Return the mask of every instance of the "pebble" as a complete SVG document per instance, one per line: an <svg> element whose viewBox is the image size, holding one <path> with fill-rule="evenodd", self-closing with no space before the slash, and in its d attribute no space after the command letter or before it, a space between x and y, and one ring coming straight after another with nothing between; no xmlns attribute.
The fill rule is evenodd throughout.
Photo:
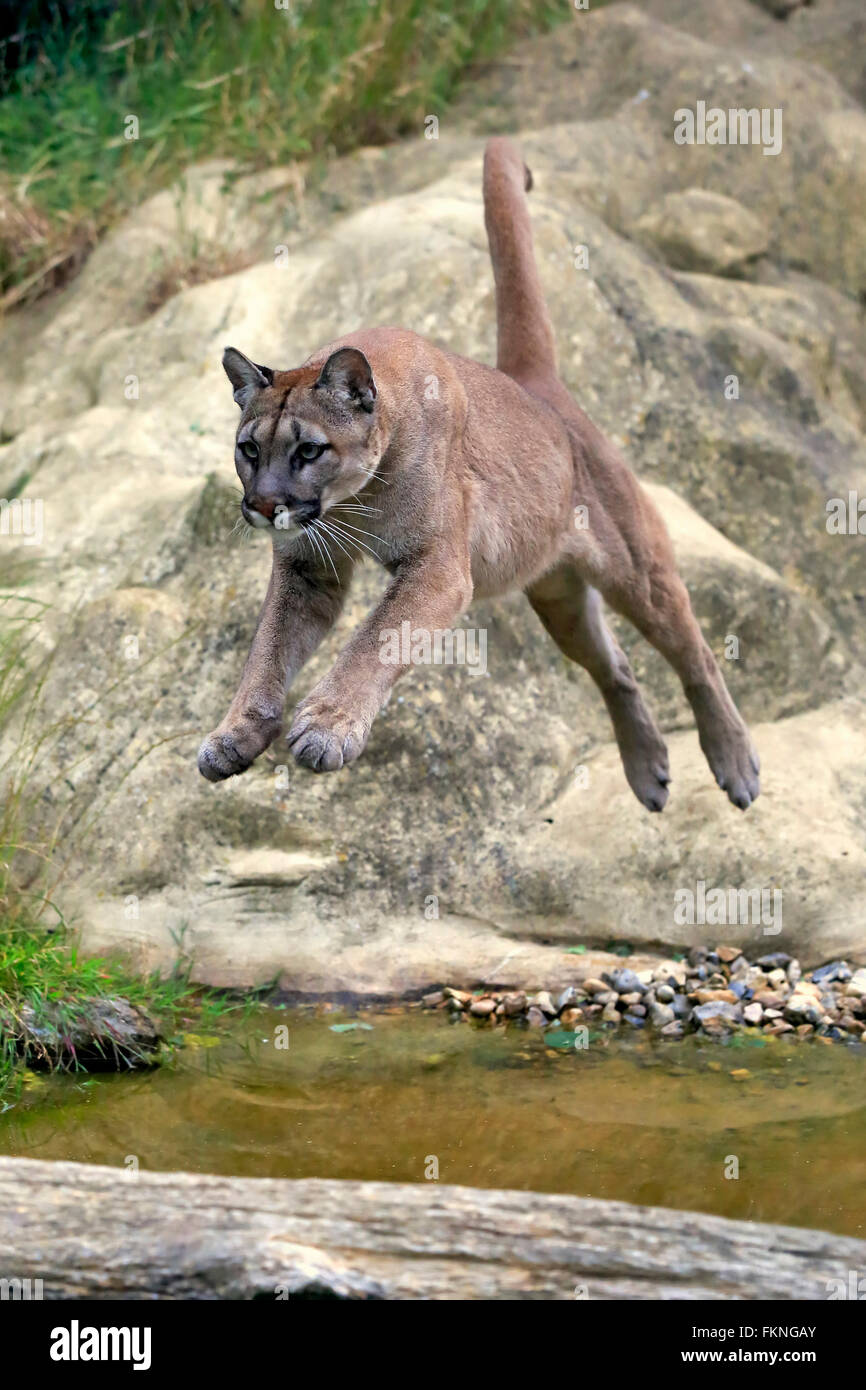
<svg viewBox="0 0 866 1390"><path fill-rule="evenodd" d="M654 1027L661 1029L667 1025L677 1021L673 1009L664 1003L655 1002L649 1005L649 1017Z"/></svg>
<svg viewBox="0 0 866 1390"><path fill-rule="evenodd" d="M790 1023L807 1022L813 1024L822 1023L824 1016L824 1011L820 1004L812 997L807 995L793 995L784 1008L784 1016Z"/></svg>
<svg viewBox="0 0 866 1390"><path fill-rule="evenodd" d="M549 1017L555 1017L558 1011L552 1000L551 995L546 991L539 991L535 996L533 1002L536 1007L540 1009Z"/></svg>
<svg viewBox="0 0 866 1390"><path fill-rule="evenodd" d="M479 1017L487 1017L495 1012L496 1006L496 1000L489 998L481 998L473 1001L469 1007L469 1011L472 1016Z"/></svg>
<svg viewBox="0 0 866 1390"><path fill-rule="evenodd" d="M505 995L503 1002L505 1017L514 1017L520 1015L526 1010L527 1004L527 995L523 992L518 992Z"/></svg>
<svg viewBox="0 0 866 1390"><path fill-rule="evenodd" d="M802 980L792 992L797 995L808 995L814 998L821 998L825 992L820 986L810 981Z"/></svg>
<svg viewBox="0 0 866 1390"><path fill-rule="evenodd" d="M812 973L812 979L814 983L849 982L852 978L852 973L847 961L835 960L817 968Z"/></svg>
<svg viewBox="0 0 866 1390"><path fill-rule="evenodd" d="M604 978L608 981L609 985L618 994L644 993L644 985L636 972L628 969L622 969L614 972L605 974ZM652 973L650 971L650 979L647 984L651 983Z"/></svg>
<svg viewBox="0 0 866 1390"><path fill-rule="evenodd" d="M783 996L774 991L766 990L755 991L753 997L753 1001L759 1003L766 1009L781 1009L784 1005L785 1001Z"/></svg>
<svg viewBox="0 0 866 1390"><path fill-rule="evenodd" d="M693 992L689 997L696 1000L698 1004L702 1005L715 1002L726 1002L732 1004L737 1004L737 996L730 989L716 989L704 988Z"/></svg>
<svg viewBox="0 0 866 1390"><path fill-rule="evenodd" d="M561 1029L570 1031L587 1024L643 1029L649 1024L657 1035L668 1039L681 1038L691 1029L721 1040L744 1026L759 1027L769 1037L789 1036L827 1045L839 1042L860 1045L866 1041L866 966L854 969L844 960L831 961L804 976L799 962L782 952L771 953L750 963L740 949L721 944L715 951L703 947L691 949L687 962L665 961L651 970L634 971L622 966L563 989L556 998L546 989L529 996L523 990L501 991L494 988L480 996L449 986L429 992L411 1007L445 1010L452 1024L470 1018L492 1027L501 1021L522 1020L532 1027L549 1028L553 1018Z"/></svg>
<svg viewBox="0 0 866 1390"><path fill-rule="evenodd" d="M670 960L665 960L653 974L656 979L660 978L676 985L682 986L685 982L687 974L686 962Z"/></svg>
<svg viewBox="0 0 866 1390"><path fill-rule="evenodd" d="M742 1022L742 1011L739 1005L719 1000L702 1004L694 1009L693 1017L704 1031L716 1034L733 1031L738 1023Z"/></svg>
<svg viewBox="0 0 866 1390"><path fill-rule="evenodd" d="M751 989L756 990L767 987L768 983L767 977L764 971L757 967L752 966L747 968L744 974L744 978L745 982Z"/></svg>

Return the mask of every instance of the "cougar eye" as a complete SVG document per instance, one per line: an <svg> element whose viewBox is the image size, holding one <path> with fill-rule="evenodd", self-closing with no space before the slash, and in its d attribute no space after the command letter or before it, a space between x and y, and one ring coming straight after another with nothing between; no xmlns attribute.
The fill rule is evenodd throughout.
<svg viewBox="0 0 866 1390"><path fill-rule="evenodd" d="M307 462L312 461L319 457L324 451L327 446L308 442L298 445L297 457L303 461Z"/></svg>
<svg viewBox="0 0 866 1390"><path fill-rule="evenodd" d="M256 461L259 455L259 450L257 445L253 440L248 439L239 446L242 454L247 460L252 462Z"/></svg>

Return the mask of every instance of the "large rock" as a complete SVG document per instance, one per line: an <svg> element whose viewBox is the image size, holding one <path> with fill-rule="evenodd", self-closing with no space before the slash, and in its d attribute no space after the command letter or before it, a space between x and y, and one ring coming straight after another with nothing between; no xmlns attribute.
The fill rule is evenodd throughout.
<svg viewBox="0 0 866 1390"><path fill-rule="evenodd" d="M635 229L657 247L664 260L674 268L722 275L742 273L768 250L767 234L761 220L736 200L701 189L687 189L682 192L669 194L640 218Z"/></svg>
<svg viewBox="0 0 866 1390"><path fill-rule="evenodd" d="M484 76L432 143L419 138L339 161L302 193L291 170L225 187L223 166L194 170L180 194L159 194L112 233L67 292L2 326L0 492L44 499L44 535L30 587L50 605L42 624L44 717L52 725L33 772L34 830L55 831L65 874L57 895L90 949L125 948L144 968L190 958L195 978L243 986L279 977L287 990L387 994L460 979L538 988L577 979L590 962L568 947L703 945L709 928L677 921L674 895L697 885L782 892L781 932L768 939L814 963L833 954L864 959L866 754L862 697L866 537L827 532L827 500L866 490L866 325L855 293L866 281L863 166L851 161L866 124L851 84L804 60L797 12L783 25L749 4L724 15L714 43L715 4L702 0L674 27L628 5L585 14ZM617 625L672 745L673 795L663 817L646 816L626 787L598 692L549 642L520 594L475 608L470 621L488 629L488 675L452 668L416 670L399 685L360 762L333 778L298 773L279 744L245 776L214 788L195 771L197 742L221 718L238 678L267 578L268 545L231 535L238 502L230 449L236 411L218 362L226 341L284 367L359 323L401 322L458 351L490 361L494 350L493 293L480 199L481 130L517 127L536 178L532 218L565 381L646 478L667 520L696 610L763 753L765 794L743 818L714 786L673 673L627 627ZM673 268L646 232L650 210L696 189L720 236L747 246L753 217L767 229L766 256L713 265L725 275ZM782 152L674 145L672 112L702 92L723 104L785 106ZM250 267L173 294L152 313L153 275L191 222L203 246ZM361 569L337 630L296 683L295 700L314 684L384 583L379 572ZM767 948L762 923L745 922L738 941Z"/></svg>

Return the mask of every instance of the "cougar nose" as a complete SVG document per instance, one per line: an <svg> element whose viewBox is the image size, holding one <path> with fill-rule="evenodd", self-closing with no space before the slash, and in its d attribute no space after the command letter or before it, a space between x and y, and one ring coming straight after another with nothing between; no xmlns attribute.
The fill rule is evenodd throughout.
<svg viewBox="0 0 866 1390"><path fill-rule="evenodd" d="M257 511L269 520L272 520L277 506L285 506L284 499L276 495L268 495L256 495L250 500L248 504L251 510Z"/></svg>

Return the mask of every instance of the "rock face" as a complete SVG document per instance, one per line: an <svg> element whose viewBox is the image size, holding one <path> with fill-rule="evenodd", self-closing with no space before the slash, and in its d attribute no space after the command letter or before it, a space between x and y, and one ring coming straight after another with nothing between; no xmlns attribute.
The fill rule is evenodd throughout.
<svg viewBox="0 0 866 1390"><path fill-rule="evenodd" d="M662 4L587 12L482 77L433 142L419 138L340 161L306 189L286 170L224 186L223 167L193 170L183 188L153 199L105 240L67 292L0 328L0 494L43 502L43 543L19 551L35 563L31 593L46 601L41 699L51 729L31 774L36 828L59 829L58 857L69 865L58 897L89 949L124 948L146 967L191 957L194 977L239 986L279 978L287 990L387 994L454 980L538 989L578 978L591 958L564 954L575 942L676 948L721 938L759 952L786 947L808 966L834 955L861 961L866 940L866 708L861 694L866 635L866 535L828 530L827 502L866 497L866 240L866 121L862 75L842 39L829 52L805 9L782 23L747 2ZM480 203L480 158L486 131L517 130L536 181L532 207L540 269L555 322L562 374L580 402L624 450L665 513L698 616L762 752L765 795L742 817L713 785L675 677L630 629L620 633L669 739L674 783L664 816L647 816L626 787L601 700L583 672L567 666L519 595L473 609L469 622L487 630L487 673L422 667L399 684L359 763L331 778L296 772L279 744L244 777L211 787L195 771L197 743L221 718L238 678L268 576L268 545L231 536L238 501L230 453L236 412L218 360L226 342L282 367L359 324L399 322L469 356L493 360L495 306ZM777 155L757 147L675 144L674 113L701 98L708 106L782 109L784 139ZM153 278L181 232L209 252L251 259L249 268L183 291L150 312ZM378 571L361 569L338 628L291 692L299 700L320 676L384 582ZM766 896L743 920L700 921L701 886ZM825 3L821 12L837 38L856 34L858 5ZM674 217L701 252L689 262L663 229Z"/></svg>

